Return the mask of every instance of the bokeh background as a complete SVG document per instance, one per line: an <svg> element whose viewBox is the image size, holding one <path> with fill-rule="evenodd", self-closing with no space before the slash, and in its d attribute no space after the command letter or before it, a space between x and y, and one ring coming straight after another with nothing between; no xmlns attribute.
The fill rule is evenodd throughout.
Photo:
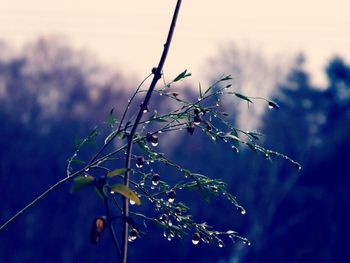
<svg viewBox="0 0 350 263"><path fill-rule="evenodd" d="M230 189L248 212L242 215L221 198L212 198L208 204L198 196L194 199L192 193L181 193L183 199L190 198L189 204L194 217L218 228L236 230L252 242L251 246L227 242L224 248L202 244L193 247L190 239L167 241L156 227L149 226L148 235L130 244L130 262L348 262L350 207L349 181L350 81L350 19L347 13L350 6L346 1L294 1L289 3L271 0L262 2L206 1L184 1L164 74L165 79L170 80L186 68L194 75L179 85L179 93L196 99L198 83L207 86L223 74L232 74L234 89L244 94L271 98L281 106L280 110L271 110L258 101L249 107L234 99L223 101L221 107L232 116L231 121L244 130L255 130L266 134L260 141L263 145L287 154L301 163L303 167L300 172L283 160L268 161L243 147L238 154L225 145L214 144L198 132L190 137L184 132L160 142L160 149L169 153L171 159L188 168L228 182ZM127 99L138 84L158 62L176 1L42 1L14 1L1 1L0 7L0 217L1 223L58 180L65 176L67 160L74 150L74 139L85 137L96 125L102 126L112 107L119 118ZM100 201L91 191L69 194L70 185L64 185L0 233L0 262L111 262L116 260L110 238L106 234L97 246L90 245L88 238L92 219L104 212ZM155 107L167 107L167 100L153 101ZM167 170L159 166L160 174L167 175Z"/></svg>

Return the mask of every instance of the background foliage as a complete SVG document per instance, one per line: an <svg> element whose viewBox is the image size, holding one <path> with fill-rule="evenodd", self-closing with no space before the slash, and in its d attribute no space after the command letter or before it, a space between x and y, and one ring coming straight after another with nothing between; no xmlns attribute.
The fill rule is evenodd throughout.
<svg viewBox="0 0 350 263"><path fill-rule="evenodd" d="M283 160L268 161L241 147L239 154L234 152L229 145L213 146L206 136L195 132L193 136L187 136L186 132L160 143L160 149L170 154L173 160L192 170L223 179L247 210L245 215L213 197L208 204L197 194L185 193L181 198L191 200L190 206L195 218L204 218L208 224L225 229L233 228L249 238L253 244L249 247L237 242L221 248L201 244L193 246L190 239L166 241L160 230L151 226L150 233L130 244L130 262L139 262L143 260L157 262L186 262L191 259L200 262L285 262L286 258L291 262L336 262L348 259L347 244L350 199L346 163L349 159L350 77L350 66L338 56L330 60L325 70L328 80L326 87L313 87L310 83L310 74L303 69L304 57L298 55L290 65L282 65L284 74L273 75L275 65L253 55L248 64L238 63L234 59L241 51L228 46L224 58L217 56L215 65L225 72L248 77L252 95L260 92L266 71L271 78L266 84L264 94L270 94L282 109L272 111L257 102L257 115L241 117L242 110L253 110L235 100L222 101L225 110L237 116L231 121L254 128L267 135L260 139L263 145L287 154L302 163L303 169L298 173ZM0 149L1 223L50 185L65 175L67 159L74 150L74 139L84 137L96 124L106 119L109 111L114 107L116 114L120 113L136 83L132 83L119 74L102 67L87 54L79 52L60 42L50 42L41 39L28 45L22 53L14 55L6 45L0 46ZM33 254L39 262L109 262L115 257L110 238L106 234L96 247L88 242L90 227L93 219L104 212L99 199L90 191L69 195L69 184L50 195L38 206L1 234L0 262L33 262ZM183 87L178 91L188 97L197 97L197 88ZM171 177L167 168L159 167L159 174ZM257 73L252 75L240 73L252 71ZM243 78L240 84L243 91L245 83ZM211 82L218 76L208 76ZM172 107L164 104L158 107ZM255 75L260 77L254 82Z"/></svg>

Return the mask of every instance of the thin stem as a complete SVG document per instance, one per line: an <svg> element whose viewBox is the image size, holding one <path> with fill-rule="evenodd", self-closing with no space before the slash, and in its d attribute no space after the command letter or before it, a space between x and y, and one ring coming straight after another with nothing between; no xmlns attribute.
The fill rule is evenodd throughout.
<svg viewBox="0 0 350 263"><path fill-rule="evenodd" d="M112 219L111 217L109 203L108 198L101 190L101 194L103 194L104 201L105 205L107 220L108 228L112 237L116 252L119 258L120 257L121 259L121 253L116 234L112 223Z"/></svg>
<svg viewBox="0 0 350 263"><path fill-rule="evenodd" d="M56 183L46 190L36 198L23 208L15 214L3 224L0 227L0 231L1 231L7 227L9 225L21 215L23 214L32 207L38 202L42 199L49 193L61 185L68 181L72 179L79 174L83 172L83 170L81 170L73 174L68 177L66 177Z"/></svg>
<svg viewBox="0 0 350 263"><path fill-rule="evenodd" d="M129 182L131 167L131 161L133 141L133 137L136 131L143 114L144 109L145 110L152 95L152 93L158 81L161 77L162 70L168 53L174 31L176 23L182 0L178 0L175 9L169 31L166 42L164 45L164 49L161 56L158 66L155 71L152 81L140 109L128 138L128 142L126 162L126 167L127 171L124 178L124 185L128 187L129 186ZM123 220L122 239L122 258L121 262L126 263L127 259L128 241L128 222ZM123 216L127 219L129 212L129 203L127 198L123 197Z"/></svg>

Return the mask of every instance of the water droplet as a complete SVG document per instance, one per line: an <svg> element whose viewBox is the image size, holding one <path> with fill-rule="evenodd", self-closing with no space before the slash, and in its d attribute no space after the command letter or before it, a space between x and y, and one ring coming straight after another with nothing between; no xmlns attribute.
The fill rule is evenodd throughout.
<svg viewBox="0 0 350 263"><path fill-rule="evenodd" d="M224 242L221 240L218 241L218 245L220 248L224 247Z"/></svg>
<svg viewBox="0 0 350 263"><path fill-rule="evenodd" d="M197 245L199 242L201 238L200 233L197 232L193 234L192 239L192 243L195 245Z"/></svg>
<svg viewBox="0 0 350 263"><path fill-rule="evenodd" d="M196 115L195 117L194 115L193 122L195 125L199 125L200 124L202 120L200 116Z"/></svg>
<svg viewBox="0 0 350 263"><path fill-rule="evenodd" d="M229 230L225 232L230 235L232 234L235 234L236 232L232 230Z"/></svg>
<svg viewBox="0 0 350 263"><path fill-rule="evenodd" d="M151 145L153 146L157 146L158 144L158 142L152 142Z"/></svg>
<svg viewBox="0 0 350 263"><path fill-rule="evenodd" d="M169 219L168 221L168 225L171 226L173 225L172 221Z"/></svg>
<svg viewBox="0 0 350 263"><path fill-rule="evenodd" d="M167 238L168 241L171 241L171 237L170 234Z"/></svg>
<svg viewBox="0 0 350 263"><path fill-rule="evenodd" d="M217 101L216 106L217 107L221 106L220 105Z"/></svg>
<svg viewBox="0 0 350 263"><path fill-rule="evenodd" d="M168 202L173 203L175 199L176 195L176 194L175 190L170 190L167 195L167 198Z"/></svg>
<svg viewBox="0 0 350 263"><path fill-rule="evenodd" d="M157 132L160 134L164 133L160 130Z"/></svg>
<svg viewBox="0 0 350 263"><path fill-rule="evenodd" d="M161 96L164 94L161 92L158 94Z"/></svg>
<svg viewBox="0 0 350 263"><path fill-rule="evenodd" d="M166 214L162 214L159 219L160 219L161 222L166 223L168 222L169 218L170 217Z"/></svg>
<svg viewBox="0 0 350 263"><path fill-rule="evenodd" d="M130 199L129 202L131 205L135 205L135 201L134 201Z"/></svg>
<svg viewBox="0 0 350 263"><path fill-rule="evenodd" d="M244 210L241 210L241 214L243 215L246 214L246 210L242 209Z"/></svg>
<svg viewBox="0 0 350 263"><path fill-rule="evenodd" d="M238 153L239 151L239 150L236 146L232 145L231 147L234 151Z"/></svg>
<svg viewBox="0 0 350 263"><path fill-rule="evenodd" d="M175 237L174 231L173 233L171 230L170 235L170 237L173 238Z"/></svg>
<svg viewBox="0 0 350 263"><path fill-rule="evenodd" d="M138 231L136 229L132 229L129 234L129 240L130 238L132 242L133 241L138 237Z"/></svg>
<svg viewBox="0 0 350 263"><path fill-rule="evenodd" d="M138 168L142 168L143 164L144 164L145 160L143 156L139 156L138 158L137 156L136 163L136 167Z"/></svg>
<svg viewBox="0 0 350 263"><path fill-rule="evenodd" d="M163 233L163 237L167 237L167 235L165 231Z"/></svg>
<svg viewBox="0 0 350 263"><path fill-rule="evenodd" d="M279 109L280 107L278 104L272 101L269 101L268 104L268 108L271 109Z"/></svg>
<svg viewBox="0 0 350 263"><path fill-rule="evenodd" d="M160 175L156 173L154 175L153 173L152 180L152 185L157 186L159 183L160 179Z"/></svg>
<svg viewBox="0 0 350 263"><path fill-rule="evenodd" d="M251 244L251 242L249 240L245 239L241 242L244 244L250 246Z"/></svg>

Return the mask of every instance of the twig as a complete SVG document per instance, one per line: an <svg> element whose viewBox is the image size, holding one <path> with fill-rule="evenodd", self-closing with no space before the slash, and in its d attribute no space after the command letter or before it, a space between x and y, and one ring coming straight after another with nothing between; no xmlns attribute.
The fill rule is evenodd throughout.
<svg viewBox="0 0 350 263"><path fill-rule="evenodd" d="M114 229L112 219L111 217L109 204L108 197L102 192L104 191L100 191L103 195L105 206L107 220L108 228L112 237L116 252L117 252L118 257L122 258L121 257L121 253L120 248L119 246L117 237Z"/></svg>
<svg viewBox="0 0 350 263"><path fill-rule="evenodd" d="M164 45L164 49L159 62L158 66L155 70L153 78L144 100L142 104L133 126L132 127L130 134L128 138L128 142L126 162L126 167L127 171L124 178L124 185L128 187L129 183L131 163L131 159L133 142L133 137L136 131L143 114L144 109L145 110L152 95L152 93L158 81L161 77L161 73L168 53L172 38L176 23L182 0L178 0L175 9L169 31L166 42ZM123 220L122 239L122 258L121 262L126 263L127 258L128 242L128 222ZM124 218L127 218L129 213L129 204L127 198L123 197L123 212Z"/></svg>

